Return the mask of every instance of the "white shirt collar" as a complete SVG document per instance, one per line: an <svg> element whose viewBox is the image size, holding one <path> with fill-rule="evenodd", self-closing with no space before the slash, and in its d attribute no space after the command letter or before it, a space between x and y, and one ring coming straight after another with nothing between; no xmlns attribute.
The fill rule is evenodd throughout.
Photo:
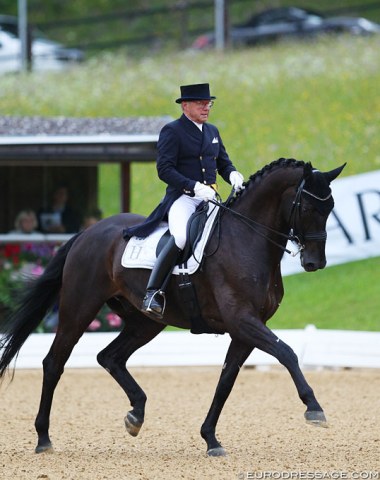
<svg viewBox="0 0 380 480"><path fill-rule="evenodd" d="M199 128L202 133L203 130L203 125L202 123L198 123L192 120L188 117L185 114L186 118L187 118Z"/></svg>

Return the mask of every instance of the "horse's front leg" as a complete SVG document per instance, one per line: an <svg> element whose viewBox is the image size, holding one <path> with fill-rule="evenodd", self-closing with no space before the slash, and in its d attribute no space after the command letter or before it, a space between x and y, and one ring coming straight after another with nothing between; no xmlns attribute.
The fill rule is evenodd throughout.
<svg viewBox="0 0 380 480"><path fill-rule="evenodd" d="M233 338L230 344L212 403L206 418L201 428L201 435L207 444L207 454L210 456L225 456L226 452L216 438L215 433L216 425L224 405L232 389L240 369L251 352L253 348Z"/></svg>
<svg viewBox="0 0 380 480"><path fill-rule="evenodd" d="M240 340L273 356L283 365L287 368L295 384L300 398L307 408L304 415L307 422L319 426L327 426L326 419L322 408L318 402L312 389L307 382L299 366L298 359L291 347L281 340L265 325L260 320L251 317L249 320L245 320L240 323L238 331L235 332Z"/></svg>

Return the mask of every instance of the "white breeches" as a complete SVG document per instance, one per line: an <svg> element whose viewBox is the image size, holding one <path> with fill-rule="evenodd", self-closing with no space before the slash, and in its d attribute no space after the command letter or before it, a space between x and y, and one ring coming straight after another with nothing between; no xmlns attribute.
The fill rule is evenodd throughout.
<svg viewBox="0 0 380 480"><path fill-rule="evenodd" d="M186 243L186 229L188 220L197 207L202 201L202 199L194 197L190 197L186 195L181 195L173 204L170 209L168 213L168 224L170 232L174 237L176 244L178 248L183 249Z"/></svg>

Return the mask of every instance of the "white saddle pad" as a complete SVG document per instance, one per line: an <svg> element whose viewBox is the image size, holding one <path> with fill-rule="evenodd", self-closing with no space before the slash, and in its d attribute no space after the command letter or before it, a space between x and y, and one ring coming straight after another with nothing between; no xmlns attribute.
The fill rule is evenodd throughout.
<svg viewBox="0 0 380 480"><path fill-rule="evenodd" d="M162 222L156 230L152 234L145 238L133 237L129 240L122 257L121 262L122 266L126 268L139 268L152 269L156 260L156 249L159 241L168 228L168 223ZM194 253L187 262L187 268L183 265L176 266L172 273L178 275L182 273L192 274L198 269L203 255L204 250L217 214L219 207L209 202L208 211L208 216L201 239L196 246Z"/></svg>

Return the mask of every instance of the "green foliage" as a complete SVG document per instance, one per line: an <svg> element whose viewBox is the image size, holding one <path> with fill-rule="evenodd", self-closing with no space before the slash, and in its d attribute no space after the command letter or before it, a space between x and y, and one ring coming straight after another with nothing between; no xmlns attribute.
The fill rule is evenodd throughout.
<svg viewBox="0 0 380 480"><path fill-rule="evenodd" d="M159 49L169 45L173 48L183 47L185 43L189 44L200 33L212 30L214 25L214 0L175 2L168 0L97 0L79 0L73 1L51 0L27 0L29 20L33 25L38 25L49 37L69 45L108 44L111 49L113 42L131 42L129 52L148 51L152 48ZM375 21L380 21L380 6L366 0L350 0L348 7L340 0L309 0L302 4L303 7L323 12L339 13L349 15L363 16ZM228 17L232 25L241 24L247 21L252 15L269 8L297 4L294 0L266 0L252 2L252 0L229 0L226 4L228 8ZM0 0L0 13L17 15L17 0Z"/></svg>
<svg viewBox="0 0 380 480"><path fill-rule="evenodd" d="M6 317L17 309L17 299L27 287L27 283L42 274L47 264L54 255L56 250L60 246L49 243L37 243L30 242L21 244L4 244L0 245L0 329ZM119 331L122 325L122 321L120 317L114 313L105 305L98 313L87 329L89 331ZM57 305L47 315L35 332L41 333L52 332L56 330L58 319Z"/></svg>
<svg viewBox="0 0 380 480"><path fill-rule="evenodd" d="M15 303L14 298L17 291L25 282L31 276L36 275L40 275L53 254L55 246L51 244L35 244L29 243L20 244L4 244L0 245L0 309L4 309L13 310Z"/></svg>

